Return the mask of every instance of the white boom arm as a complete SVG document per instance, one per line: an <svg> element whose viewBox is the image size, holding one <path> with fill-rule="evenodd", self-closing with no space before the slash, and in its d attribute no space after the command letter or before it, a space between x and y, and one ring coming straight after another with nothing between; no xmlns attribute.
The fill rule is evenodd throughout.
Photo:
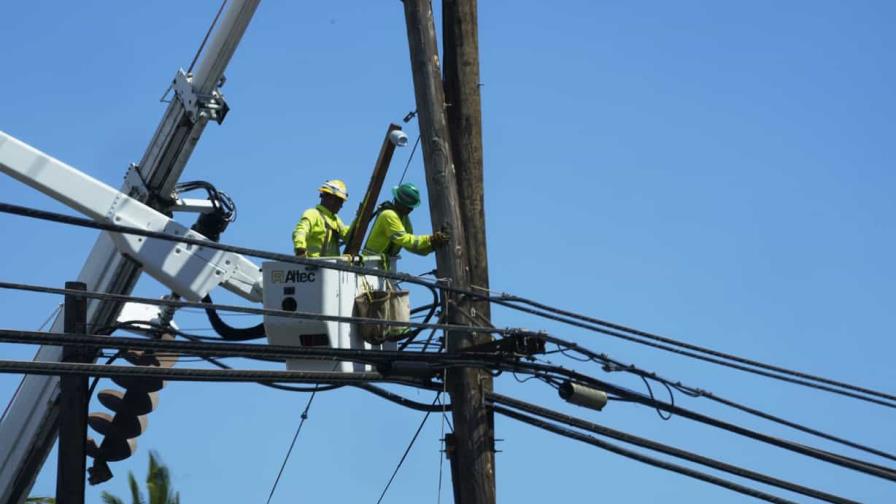
<svg viewBox="0 0 896 504"><path fill-rule="evenodd" d="M225 11L192 77L179 70L174 79L175 97L168 106L139 164L128 170L121 192L158 210L167 210L171 193L183 170L209 119L220 121L226 109L218 89L224 71L255 12L260 0L229 0ZM0 503L23 503L56 438L58 415L59 378L52 376L25 375L0 422ZM101 233L78 276L78 280L84 282L89 290L119 294L130 294L140 274L140 264L119 252L109 233ZM88 302L87 319L92 327L104 327L115 323L121 303L94 300ZM47 361L61 361L61 347L41 346L34 360ZM64 319L60 314L51 326L51 331L62 332Z"/></svg>
<svg viewBox="0 0 896 504"><path fill-rule="evenodd" d="M0 131L0 171L36 189L94 220L197 239L206 239L201 235L180 224L153 208ZM209 248L127 234L110 233L112 239L121 253L140 263L144 271L182 297L194 301L199 301L215 287L219 285L251 301L262 302L261 274L259 267L241 255Z"/></svg>

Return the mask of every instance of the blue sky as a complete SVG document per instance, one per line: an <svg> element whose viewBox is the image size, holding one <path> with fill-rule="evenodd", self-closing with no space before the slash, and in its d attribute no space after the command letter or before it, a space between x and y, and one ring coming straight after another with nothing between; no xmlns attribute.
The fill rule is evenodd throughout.
<svg viewBox="0 0 896 504"><path fill-rule="evenodd" d="M479 5L487 219L492 286L679 339L892 392L896 374L892 365L895 269L893 132L896 37L891 28L896 9L891 2L643 2L490 0ZM342 214L355 210L388 122L398 121L415 106L400 2L263 2L228 70L224 91L232 110L223 125L209 125L181 180L207 179L233 196L240 215L222 239L230 243L288 253L291 228L324 178L344 178L353 197ZM139 161L164 109L158 100L178 67L187 67L217 7L216 2L10 2L0 20L5 78L0 79L0 129L116 187L129 163ZM170 383L163 393L135 458L112 466L117 478L88 492L92 503L103 489L125 495L128 469L143 477L150 448L170 465L183 502L264 502L307 397L248 385ZM339 390L318 396L273 502L375 502L422 416L357 390ZM747 502L739 495L498 418L497 490L500 502L655 502ZM544 329L626 361L797 421L894 453L892 410L751 376L525 316L497 311L496 324ZM651 438L867 502L893 502L894 485L738 438L679 418L664 422L650 409L613 403L600 414L566 405L540 383L519 384L506 374L496 381L496 390ZM0 279L57 286L75 278L97 234L92 231L0 215L4 235ZM431 417L384 502L437 501L440 422ZM54 297L4 291L3 327L38 328L60 300ZM696 399L676 398L688 407L815 446L849 451ZM68 213L68 209L6 177L0 179L0 200ZM34 488L35 495L55 492L55 459L51 455ZM636 389L638 381L590 366L581 369ZM410 257L401 266L412 274L430 270L434 259ZM34 348L3 344L2 358L30 359ZM396 183L411 150L397 151L388 183ZM0 375L0 401L11 397L19 377ZM199 315L184 312L177 319L184 329L208 327ZM420 153L411 162L407 179L425 185ZM166 290L144 277L135 292L158 297ZM430 229L423 207L412 216L419 231ZM442 500L450 502L450 474L445 464ZM401 391L421 401L432 401L431 393Z"/></svg>

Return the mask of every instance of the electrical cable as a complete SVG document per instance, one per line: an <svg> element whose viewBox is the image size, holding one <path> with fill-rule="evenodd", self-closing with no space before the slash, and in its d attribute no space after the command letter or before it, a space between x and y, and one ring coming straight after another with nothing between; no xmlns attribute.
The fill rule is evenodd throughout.
<svg viewBox="0 0 896 504"><path fill-rule="evenodd" d="M805 380L792 378L724 361L682 350L668 346L643 340L583 323L521 307L514 307L515 309L565 323L656 348L717 364L752 373L780 380L861 400L896 409L896 404L815 383ZM564 342L564 340L560 340L541 333L546 341L553 341ZM566 342L573 349L579 349L578 345L571 342ZM517 297L507 294L501 294L505 297ZM886 396L881 392L876 394ZM493 302L501 303L492 299Z"/></svg>
<svg viewBox="0 0 896 504"><path fill-rule="evenodd" d="M467 289L463 289L406 274L345 265L335 262L321 262L310 259L221 244L213 242L107 223L96 222L86 219L0 202L0 212L84 227L135 235L200 246L246 255L312 266L322 267L361 274L366 274L423 285L427 285L489 301L513 309L672 352L793 383L811 386L806 380L821 382L879 397L896 400L896 396L854 385L731 355L594 318L548 306L529 299L504 293L497 296L488 295L491 291L476 286L487 294ZM802 378L803 380L788 379L782 376L698 355L598 327L594 324L628 332L632 334L728 359ZM815 386L815 388L893 407L890 403L885 403L828 387ZM586 323L521 306L520 302L584 320L592 323Z"/></svg>
<svg viewBox="0 0 896 504"><path fill-rule="evenodd" d="M291 443L282 463L280 469L271 489L268 497L266 503L269 504L273 496L282 474L304 424L308 417L308 412L317 392L315 391L310 396L303 411L300 416L300 421L293 437Z"/></svg>
<svg viewBox="0 0 896 504"><path fill-rule="evenodd" d="M851 503L855 501L823 492L730 464L644 438L570 416L526 402L497 394L491 394L487 400L517 409L524 412L624 442L686 460L758 482L829 502L842 503Z"/></svg>
<svg viewBox="0 0 896 504"><path fill-rule="evenodd" d="M412 160L420 142L420 135L418 134L417 138L410 154L407 162L399 181L399 186L402 183L407 172L409 166Z"/></svg>
<svg viewBox="0 0 896 504"><path fill-rule="evenodd" d="M746 495L770 502L782 504L795 504L795 502L751 488L705 473L694 470L687 467L667 462L632 451L581 433L546 422L537 418L522 414L500 406L494 406L493 410L497 413L559 435L587 443L617 454L657 467L678 473Z"/></svg>
<svg viewBox="0 0 896 504"><path fill-rule="evenodd" d="M649 396L652 401L656 401L653 393L652 388L649 383L645 377L642 376L640 377L648 390ZM658 415L662 420L667 421L672 418L672 414L668 412L665 417L662 412L659 408L655 408ZM674 397L670 389L671 404L674 405Z"/></svg>
<svg viewBox="0 0 896 504"><path fill-rule="evenodd" d="M441 406L435 406L411 400L399 395L373 385L365 383L361 384L355 384L351 386L367 391L392 402L418 411L431 412L443 410Z"/></svg>
<svg viewBox="0 0 896 504"><path fill-rule="evenodd" d="M98 364L59 362L0 360L0 373L51 375L76 375L81 376L159 378L174 381L225 382L284 382L326 384L349 384L372 381L391 382L401 384L418 385L406 379L383 376L378 373L362 372L343 373L339 372L285 371L259 370L177 368L160 368L145 366L109 366Z"/></svg>
<svg viewBox="0 0 896 504"><path fill-rule="evenodd" d="M92 397L96 387L101 377L96 376L92 380L87 393L88 400ZM120 353L116 353L116 354L109 357L105 363L107 366L112 364L118 357Z"/></svg>
<svg viewBox="0 0 896 504"><path fill-rule="evenodd" d="M96 222L86 218L78 217L0 202L0 213L4 213L76 226L144 237L202 247L249 256L301 265L374 276L421 285L441 288L478 297L486 297L481 294L468 290L463 290L441 284L438 280L432 281L410 274L344 264L339 261L330 261L284 254L224 244L204 239L199 239L105 222Z"/></svg>
<svg viewBox="0 0 896 504"><path fill-rule="evenodd" d="M896 409L896 403L886 401L836 388L810 381L791 377L753 368L676 348L671 346L660 344L600 328L581 322L573 321L549 314L540 314L547 318L633 342L696 359L759 375L783 381L856 399ZM538 311L521 308L525 312L540 315Z"/></svg>
<svg viewBox="0 0 896 504"><path fill-rule="evenodd" d="M418 437L430 415L432 411L427 411L411 440L400 459L390 478L376 503L380 504L395 478L403 463ZM432 404L434 407L438 399L438 394Z"/></svg>
<svg viewBox="0 0 896 504"><path fill-rule="evenodd" d="M295 392L309 392L313 393L333 390L342 386L343 385L317 385L309 387L271 383L258 382L260 385L281 390ZM207 356L202 359L222 369L231 369L233 368L212 357ZM181 336L195 341L195 337L181 334Z"/></svg>
<svg viewBox="0 0 896 504"><path fill-rule="evenodd" d="M0 341L14 343L93 346L99 348L134 349L200 356L257 358L280 361L296 358L330 361L347 361L374 364L401 362L420 362L439 367L455 367L459 366L488 367L505 362L508 358L499 354L472 352L445 353L335 348L236 343L214 343L202 341L166 341L150 339L114 336L101 336L73 333L51 333L31 331L0 329Z"/></svg>
<svg viewBox="0 0 896 504"><path fill-rule="evenodd" d="M818 430L762 411L752 407L718 396L711 392L703 389L683 385L682 383L659 376L655 373L642 370L631 364L625 364L610 358L605 354L595 352L573 342L547 335L542 335L544 341L565 346L567 351L574 351L586 356L591 360L603 363L606 371L622 371L632 373L644 379L651 379L673 388L693 397L703 397L755 416L831 441L895 461L896 455L830 434Z"/></svg>
<svg viewBox="0 0 896 504"><path fill-rule="evenodd" d="M187 73L191 72L200 55L220 16L228 0L223 0L221 5L199 47L196 52L192 61L188 68Z"/></svg>
<svg viewBox="0 0 896 504"><path fill-rule="evenodd" d="M526 363L517 363L517 369L529 371L536 370L546 373L556 373L580 383L595 386L604 391L622 397L631 399L635 402L654 408L659 408L670 413L731 432L743 436L837 465L892 481L896 481L896 470L888 467L834 453L765 434L687 409L651 399L643 394L576 372L563 368L552 368L538 364Z"/></svg>
<svg viewBox="0 0 896 504"><path fill-rule="evenodd" d="M433 302L428 305L424 305L411 310L411 315L418 311L428 310L421 323L425 324L430 322L440 304L439 293L435 288L429 287L433 297ZM407 332L407 337L398 347L399 351L403 350L411 344L424 329L422 328L418 328ZM443 322L442 318L440 313L437 323Z"/></svg>
<svg viewBox="0 0 896 504"><path fill-rule="evenodd" d="M432 329L438 329L461 332L480 332L502 334L513 334L519 331L514 329L498 329L450 324L435 324L412 322L383 320L379 319L347 316L327 315L307 312L276 310L233 305L213 304L170 299L159 299L106 293L40 286L20 283L0 282L0 289L8 289L47 293L60 295L75 294L84 297L122 302L134 302L158 306L202 308L212 307L217 310L262 315L271 315L279 317L318 321L341 322L372 325L385 325L397 327Z"/></svg>
<svg viewBox="0 0 896 504"><path fill-rule="evenodd" d="M680 383L659 376L655 373L642 370L632 365L625 364L610 358L605 354L599 354L577 344L573 342L538 332L537 337L560 346L565 346L568 350L578 352L592 360L604 363L604 370L617 370L629 372L641 377L647 386L651 402L657 403L654 397L647 379L655 380L665 385L670 394L671 402L670 406L674 408L674 396L671 391L671 387L693 397L706 397L748 413L770 420L813 435L892 460L896 460L896 456L879 450L798 424L727 399L721 398L701 389L685 386ZM472 315L461 309L460 313L475 323L475 319ZM671 418L671 412L667 412L669 416L664 418L659 408L655 407L659 416L664 419ZM529 380L520 380L514 372L514 379L524 382ZM481 323L489 323L486 319ZM606 367L611 365L613 369ZM561 350L564 355L568 354Z"/></svg>
<svg viewBox="0 0 896 504"><path fill-rule="evenodd" d="M265 328L263 322L251 327L243 328L237 328L229 325L220 317L215 309L210 307L205 309L205 312L210 324L217 334L222 338L229 341L248 341L265 337ZM201 301L210 305L214 304L211 297L208 293Z"/></svg>
<svg viewBox="0 0 896 504"><path fill-rule="evenodd" d="M890 394L811 374L765 363L696 345L599 319L549 306L532 300L513 295L503 293L499 296L487 298L493 302L511 308L542 316L548 316L543 312L530 311L512 303L523 303L567 318L568 319L548 317L554 320L569 324L573 323L568 318L584 321L590 323L586 325L573 324L580 327L598 331L611 336L622 337L622 335L610 331L600 330L589 324L594 324L618 331L622 331L648 339L744 364L807 380L818 382L886 399L896 400L896 395ZM643 340L624 338L644 344Z"/></svg>
<svg viewBox="0 0 896 504"><path fill-rule="evenodd" d="M54 320L62 310L65 304L61 303L60 302L47 318L37 329L38 333L42 331L47 327L50 322ZM0 423L4 420L8 412L12 405L13 401L9 401L5 407L2 415L0 415ZM24 382L20 380L15 392L12 397L14 397L18 395Z"/></svg>
<svg viewBox="0 0 896 504"><path fill-rule="evenodd" d="M762 363L671 339L541 304L535 301L504 293L497 297L467 289L462 289L428 281L412 275L358 267L331 262L326 262L222 244L113 224L96 222L86 219L4 203L0 203L0 212L85 227L128 234L132 234L170 241L207 247L245 255L377 276L423 285L437 286L441 289L482 299L510 308L620 338L698 359L773 378L819 389L891 407L895 405L849 392L812 384L809 380L825 383L879 397L896 400L896 396L846 383ZM605 329L593 324L600 324L651 339L763 368L803 378L799 380L707 357ZM531 306L542 306L557 313L565 313L593 323L582 322L518 305L525 302Z"/></svg>

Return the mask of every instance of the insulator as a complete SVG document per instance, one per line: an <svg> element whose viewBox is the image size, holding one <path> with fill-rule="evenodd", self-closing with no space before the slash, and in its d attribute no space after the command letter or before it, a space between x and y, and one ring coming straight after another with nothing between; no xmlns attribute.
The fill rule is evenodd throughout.
<svg viewBox="0 0 896 504"><path fill-rule="evenodd" d="M573 404L600 411L607 404L607 396L605 392L597 389L567 380L561 384L558 390L560 397Z"/></svg>

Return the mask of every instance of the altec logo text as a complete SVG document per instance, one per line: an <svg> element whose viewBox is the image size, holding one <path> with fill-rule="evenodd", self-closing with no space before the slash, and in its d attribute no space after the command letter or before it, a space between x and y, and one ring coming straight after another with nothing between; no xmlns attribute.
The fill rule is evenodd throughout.
<svg viewBox="0 0 896 504"><path fill-rule="evenodd" d="M273 283L311 283L315 281L315 272L311 272L296 270L273 270L271 273L271 279Z"/></svg>

